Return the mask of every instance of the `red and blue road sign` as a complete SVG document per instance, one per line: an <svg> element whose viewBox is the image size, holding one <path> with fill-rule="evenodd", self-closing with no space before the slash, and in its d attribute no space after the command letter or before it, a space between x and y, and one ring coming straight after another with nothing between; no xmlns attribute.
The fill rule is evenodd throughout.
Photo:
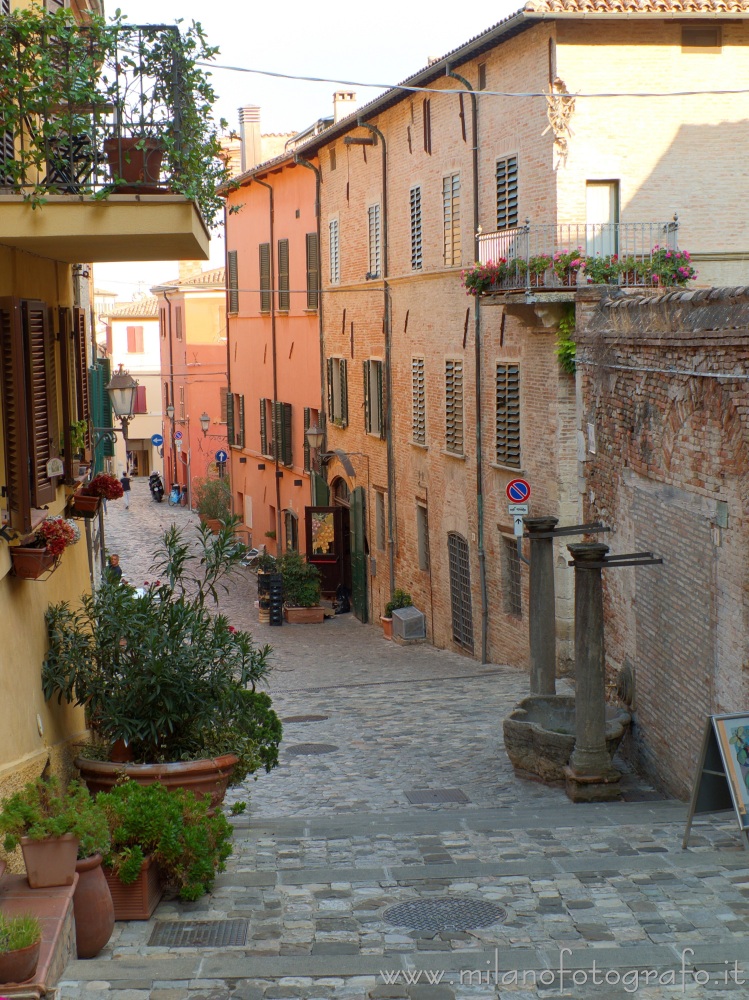
<svg viewBox="0 0 749 1000"><path fill-rule="evenodd" d="M514 479L506 486L506 494L509 501L513 503L525 503L528 499L531 492L531 488L529 483L523 479Z"/></svg>

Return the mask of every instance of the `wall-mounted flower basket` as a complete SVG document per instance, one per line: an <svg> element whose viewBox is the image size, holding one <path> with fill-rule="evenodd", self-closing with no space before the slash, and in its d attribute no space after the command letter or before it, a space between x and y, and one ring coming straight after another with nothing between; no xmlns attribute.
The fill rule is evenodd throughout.
<svg viewBox="0 0 749 1000"><path fill-rule="evenodd" d="M69 502L70 512L73 517L82 518L93 518L99 510L101 499L99 496L84 495L80 492L75 492L70 498Z"/></svg>
<svg viewBox="0 0 749 1000"><path fill-rule="evenodd" d="M54 555L44 548L16 546L10 548L14 574L21 579L39 581L47 579L59 564L60 557Z"/></svg>

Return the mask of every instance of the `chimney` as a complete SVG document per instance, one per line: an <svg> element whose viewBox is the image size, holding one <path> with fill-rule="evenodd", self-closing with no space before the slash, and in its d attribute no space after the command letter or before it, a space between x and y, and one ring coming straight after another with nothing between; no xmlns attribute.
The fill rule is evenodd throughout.
<svg viewBox="0 0 749 1000"><path fill-rule="evenodd" d="M239 109L240 134L242 147L241 158L241 168L242 172L250 169L261 162L260 108L253 105L248 105Z"/></svg>
<svg viewBox="0 0 749 1000"><path fill-rule="evenodd" d="M183 282L195 277L203 273L202 263L200 261L180 260L179 263L179 281Z"/></svg>
<svg viewBox="0 0 749 1000"><path fill-rule="evenodd" d="M356 93L349 91L336 91L333 96L334 120L334 124L337 123L348 115L353 112L356 99Z"/></svg>

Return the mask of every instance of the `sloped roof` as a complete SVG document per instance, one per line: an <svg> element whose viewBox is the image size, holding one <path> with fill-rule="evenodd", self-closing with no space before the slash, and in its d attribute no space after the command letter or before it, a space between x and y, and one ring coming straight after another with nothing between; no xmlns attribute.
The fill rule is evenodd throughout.
<svg viewBox="0 0 749 1000"><path fill-rule="evenodd" d="M220 267L205 271L185 279L166 282L163 284L169 287L190 287L216 285L225 286L225 267Z"/></svg>
<svg viewBox="0 0 749 1000"><path fill-rule="evenodd" d="M710 15L734 13L749 14L749 0L528 0L523 10L529 13L560 13L575 14L600 13L604 14L619 13L686 14L706 14Z"/></svg>
<svg viewBox="0 0 749 1000"><path fill-rule="evenodd" d="M131 302L118 303L114 303L110 309L106 312L106 318L113 319L131 318L158 319L158 303L156 298L152 296L146 296L142 298Z"/></svg>

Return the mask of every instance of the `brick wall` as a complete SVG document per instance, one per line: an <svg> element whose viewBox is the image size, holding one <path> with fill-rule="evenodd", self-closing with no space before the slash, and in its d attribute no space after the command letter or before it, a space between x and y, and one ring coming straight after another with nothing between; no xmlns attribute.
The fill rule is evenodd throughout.
<svg viewBox="0 0 749 1000"><path fill-rule="evenodd" d="M615 530L607 539L613 552L651 550L664 558L664 565L604 571L607 661L612 685L620 668L628 665L635 677L634 723L631 749L635 759L670 791L686 797L693 780L706 714L742 711L749 693L749 576L746 568L749 504L749 388L745 379L749 357L749 288L670 293L647 297L620 295L597 302L592 294L579 310L577 331L582 449L581 477L586 517L601 519Z"/></svg>

